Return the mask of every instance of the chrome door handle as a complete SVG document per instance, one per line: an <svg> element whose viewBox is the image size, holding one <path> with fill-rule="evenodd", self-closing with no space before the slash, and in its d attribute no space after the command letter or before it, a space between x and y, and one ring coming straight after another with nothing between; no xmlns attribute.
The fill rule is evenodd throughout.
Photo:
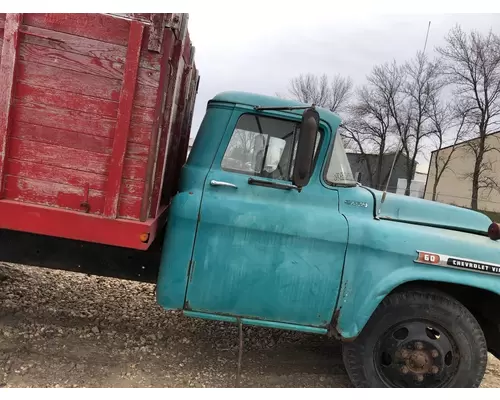
<svg viewBox="0 0 500 400"><path fill-rule="evenodd" d="M237 186L231 183L221 181L211 180L210 183L213 186L222 186L231 187L237 189Z"/></svg>

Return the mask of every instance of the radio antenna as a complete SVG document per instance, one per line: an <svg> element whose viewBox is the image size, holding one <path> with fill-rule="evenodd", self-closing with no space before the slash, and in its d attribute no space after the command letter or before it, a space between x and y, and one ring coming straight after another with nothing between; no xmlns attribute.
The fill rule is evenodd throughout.
<svg viewBox="0 0 500 400"><path fill-rule="evenodd" d="M399 139L398 145L394 154L394 156L391 168L389 172L389 173L386 184L381 200L377 215L376 214L377 219L380 216L381 212L382 205L385 201L392 173L394 169L396 161L399 155L400 149L402 142L402 136L400 136L400 141Z"/></svg>
<svg viewBox="0 0 500 400"><path fill-rule="evenodd" d="M386 185L381 198L380 206L377 213L376 218L380 218L379 217L381 213L382 204L383 204L386 198L389 185L393 170L394 170L395 164L399 154L401 145L402 143L402 136L400 136L400 139L394 155L393 161L386 184ZM423 50L423 53L425 53L426 48L428 40L429 33L430 31L431 21L429 21Z"/></svg>
<svg viewBox="0 0 500 400"><path fill-rule="evenodd" d="M423 51L424 54L426 49L429 33L431 24L431 21L429 21L426 35Z"/></svg>

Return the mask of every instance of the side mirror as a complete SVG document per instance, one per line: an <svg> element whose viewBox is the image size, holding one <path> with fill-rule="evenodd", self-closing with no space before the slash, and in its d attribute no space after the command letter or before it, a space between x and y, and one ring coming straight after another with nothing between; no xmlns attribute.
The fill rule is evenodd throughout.
<svg viewBox="0 0 500 400"><path fill-rule="evenodd" d="M313 108L309 108L304 111L301 122L296 154L293 172L292 181L299 189L307 185L310 179L313 167L313 163L315 146L319 124L319 113Z"/></svg>

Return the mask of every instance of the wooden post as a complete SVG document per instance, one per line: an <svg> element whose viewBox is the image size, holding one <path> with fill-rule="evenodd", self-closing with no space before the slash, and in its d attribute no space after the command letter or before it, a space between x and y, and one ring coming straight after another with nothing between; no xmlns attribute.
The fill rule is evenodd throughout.
<svg viewBox="0 0 500 400"><path fill-rule="evenodd" d="M144 29L144 25L136 20L131 22L129 37L123 81L118 107L117 120L114 136L112 153L109 165L109 172L106 187L106 196L104 210L105 217L117 218L118 204L122 179L124 162L126 151L132 112L133 103L137 80L138 71L141 53L141 48Z"/></svg>
<svg viewBox="0 0 500 400"><path fill-rule="evenodd" d="M170 75L172 78L168 83L165 104L161 122L161 131L158 146L158 151L156 161L156 165L151 165L151 175L149 175L149 169L144 191L144 195L141 207L140 221L144 221L149 217L156 218L163 180L168 149L168 145L171 133L171 124L172 124L174 104L176 100L176 95L180 86L180 79L177 79L180 61L182 56L184 42L181 40L176 40L174 45L173 52L171 59L171 70Z"/></svg>
<svg viewBox="0 0 500 400"><path fill-rule="evenodd" d="M168 30L164 33L163 48L163 53L161 63L161 70L159 84L157 94L154 119L149 146L148 157L146 168L146 174L143 195L141 202L140 217L140 221L144 222L150 217L155 218L157 215L149 215L156 168L157 162L162 162L161 156L163 151L162 144L164 118L164 114L171 111L172 103L171 104L172 94L170 88L176 81L176 61L180 56L180 52L176 51L178 44L172 31Z"/></svg>
<svg viewBox="0 0 500 400"><path fill-rule="evenodd" d="M18 13L8 13L6 17L4 28L4 32L2 52L0 67L0 199L4 194L4 172L6 160L7 146L10 124L10 113L14 95L15 73L16 62L18 50L19 34L19 30L22 20L22 14Z"/></svg>

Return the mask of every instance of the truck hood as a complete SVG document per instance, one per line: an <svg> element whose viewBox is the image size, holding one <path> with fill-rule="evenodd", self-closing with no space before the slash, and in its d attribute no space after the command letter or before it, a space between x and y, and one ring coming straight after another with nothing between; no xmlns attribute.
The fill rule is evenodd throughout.
<svg viewBox="0 0 500 400"><path fill-rule="evenodd" d="M475 211L459 207L413 197L387 193L385 200L380 210L381 199L383 192L369 188L365 188L374 195L375 201L375 212L381 211L380 218L432 226L485 235L491 222L490 218L483 214Z"/></svg>

